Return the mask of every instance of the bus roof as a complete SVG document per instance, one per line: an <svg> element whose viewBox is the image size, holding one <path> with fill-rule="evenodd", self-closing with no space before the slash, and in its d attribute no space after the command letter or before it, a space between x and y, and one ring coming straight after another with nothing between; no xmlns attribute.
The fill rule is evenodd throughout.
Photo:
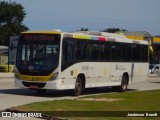
<svg viewBox="0 0 160 120"><path fill-rule="evenodd" d="M73 34L73 38L77 38L84 39L93 40L106 41L121 42L131 43L144 44L148 44L148 41L144 40L139 40L129 39L124 35L113 33L102 32L90 31L80 31L72 33Z"/></svg>
<svg viewBox="0 0 160 120"><path fill-rule="evenodd" d="M142 40L137 40L125 38L127 37L124 35L122 35L114 33L101 32L91 31L84 31L68 32L63 32L59 30L52 30L50 31L32 31L22 32L22 34L32 34L30 33L37 34L59 34L63 35L63 37L77 38L81 39L92 40L107 41L122 42L131 43L144 44L148 44L148 41Z"/></svg>

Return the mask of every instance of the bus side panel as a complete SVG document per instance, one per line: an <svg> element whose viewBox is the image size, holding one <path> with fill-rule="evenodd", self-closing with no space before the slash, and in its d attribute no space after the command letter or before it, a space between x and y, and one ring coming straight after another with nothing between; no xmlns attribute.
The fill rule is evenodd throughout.
<svg viewBox="0 0 160 120"><path fill-rule="evenodd" d="M62 78L62 84L61 89L74 89L75 87L75 83L78 75L82 73L83 75L84 73L85 77L87 72L88 66L86 62L80 62L82 63L77 63L73 65L72 65L64 70L64 71L61 72Z"/></svg>
<svg viewBox="0 0 160 120"><path fill-rule="evenodd" d="M84 74L85 76L85 88L95 87L110 86L110 77L111 63L101 62L102 63L96 62L80 62L82 63L77 63L64 70L62 73L62 84L61 89L74 89L76 80L78 75L80 74Z"/></svg>
<svg viewBox="0 0 160 120"><path fill-rule="evenodd" d="M103 62L88 62L88 64L89 68L87 72L86 83L86 87L99 87L106 86L110 86L110 77L111 63Z"/></svg>
<svg viewBox="0 0 160 120"><path fill-rule="evenodd" d="M134 63L133 77L132 82L133 83L141 82L147 80L148 76L148 70L149 64L147 63Z"/></svg>
<svg viewBox="0 0 160 120"><path fill-rule="evenodd" d="M122 77L124 73L127 73L129 78L129 83L131 79L130 74L131 76L131 73L132 63L126 63L122 62L124 63L120 62L112 62L111 77L111 86L114 86L121 85L121 83Z"/></svg>
<svg viewBox="0 0 160 120"><path fill-rule="evenodd" d="M121 85L121 83L122 77L124 73L127 73L129 78L129 84L134 83L135 83L147 80L148 74L148 63L134 63L133 72L132 74L132 63L116 62L118 63L112 62L113 63L107 62L100 62L102 63L96 62L80 62L82 63L77 63L71 66L62 72L62 84L61 89L74 89L76 80L78 75L80 74L84 74L85 76L85 86L86 88L95 87L112 86L116 86ZM132 75L133 73L133 78L131 77Z"/></svg>

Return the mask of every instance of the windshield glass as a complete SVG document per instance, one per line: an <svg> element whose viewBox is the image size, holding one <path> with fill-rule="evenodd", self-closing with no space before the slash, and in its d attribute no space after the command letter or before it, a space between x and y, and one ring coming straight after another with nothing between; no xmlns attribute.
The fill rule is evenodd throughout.
<svg viewBox="0 0 160 120"><path fill-rule="evenodd" d="M48 75L58 66L59 56L59 55L60 35L41 35L37 34L29 35L27 33L27 36L23 35L20 38L20 39L18 47L16 64L18 69L21 74L30 75L38 75L42 76L44 75Z"/></svg>

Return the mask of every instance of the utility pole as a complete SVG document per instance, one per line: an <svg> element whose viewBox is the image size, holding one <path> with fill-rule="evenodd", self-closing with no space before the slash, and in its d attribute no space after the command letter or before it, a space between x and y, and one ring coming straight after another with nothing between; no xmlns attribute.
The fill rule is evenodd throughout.
<svg viewBox="0 0 160 120"><path fill-rule="evenodd" d="M8 46L8 73L10 70L9 62L9 58L10 54L9 56L10 52L10 36L12 35L9 35L9 39ZM9 2L10 6L11 4L11 0Z"/></svg>

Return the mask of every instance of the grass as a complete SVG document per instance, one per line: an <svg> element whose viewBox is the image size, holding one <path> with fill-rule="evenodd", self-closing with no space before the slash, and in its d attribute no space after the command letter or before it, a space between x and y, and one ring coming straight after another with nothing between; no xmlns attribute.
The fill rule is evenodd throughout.
<svg viewBox="0 0 160 120"><path fill-rule="evenodd" d="M153 90L153 91L133 92L115 93L109 94L105 94L93 96L89 96L86 98L97 98L99 99L104 98L117 99L121 99L116 101L111 102L101 101L91 101L71 100L61 100L42 102L34 103L21 106L19 106L16 108L17 110L26 111L42 111L42 113L47 113L47 112L44 111L160 111L160 90ZM158 120L158 118L154 117L150 118L144 117L139 117L133 118L135 117L128 117L130 118L126 118L128 120L145 120L156 119ZM88 117L87 119L86 117L82 119L89 120L93 120L91 119L100 120L113 120L116 118L108 117L110 118L105 118L101 117L97 118ZM124 119L124 118L117 118L115 119L122 120ZM77 118L71 118L74 119L79 120L82 118ZM52 112L48 112L49 115L49 113L52 114Z"/></svg>

